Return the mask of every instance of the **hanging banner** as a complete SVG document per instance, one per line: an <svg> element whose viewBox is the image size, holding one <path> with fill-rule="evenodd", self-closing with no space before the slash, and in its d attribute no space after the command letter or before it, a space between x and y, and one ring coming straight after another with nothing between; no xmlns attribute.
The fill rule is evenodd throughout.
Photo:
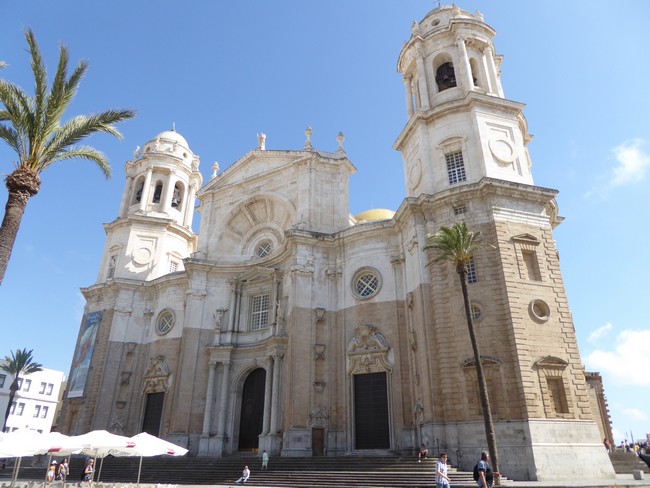
<svg viewBox="0 0 650 488"><path fill-rule="evenodd" d="M76 349L72 365L70 380L69 381L68 398L80 397L83 396L85 384L88 374L93 352L95 339L97 331L102 315L102 311L95 311L87 314L79 342Z"/></svg>

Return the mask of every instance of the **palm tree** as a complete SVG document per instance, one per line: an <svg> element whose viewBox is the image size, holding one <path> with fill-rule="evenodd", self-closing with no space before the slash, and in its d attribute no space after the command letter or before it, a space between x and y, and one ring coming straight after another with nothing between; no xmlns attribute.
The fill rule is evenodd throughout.
<svg viewBox="0 0 650 488"><path fill-rule="evenodd" d="M104 155L93 147L76 145L83 139L97 132L107 133L116 137L121 137L114 124L133 117L135 113L131 110L109 110L98 114L80 115L64 122L61 118L75 96L80 82L88 67L88 62L81 60L68 77L68 50L64 45L60 47L58 65L51 88L48 88L45 65L43 61L34 34L29 29L25 33L31 57L31 65L35 83L34 96L29 96L19 86L0 79L0 136L17 154L14 171L5 178L8 195L4 216L0 229L0 285L2 282L28 200L38 193L41 184L40 173L56 162L78 158L90 160L96 164L106 177L110 177L110 165Z"/></svg>
<svg viewBox="0 0 650 488"><path fill-rule="evenodd" d="M484 419L484 423L489 452L492 462L492 466L495 473L495 482L499 483L498 455L487 386L480 357L479 347L476 337L467 284L467 267L473 255L485 245L479 241L480 232L470 232L464 222L454 224L451 228L442 226L437 233L431 234L427 237L427 244L423 249L434 249L440 252L433 262L451 261L460 279L468 328L473 351L478 381L480 398Z"/></svg>
<svg viewBox="0 0 650 488"><path fill-rule="evenodd" d="M11 357L6 355L4 362L0 365L0 369L13 376L13 380L10 386L10 391L7 408L5 414L2 432L4 431L14 398L16 393L19 388L18 384L20 375L28 375L37 372L42 371L42 365L38 363L34 362L32 354L33 350L17 349L15 353L11 351Z"/></svg>

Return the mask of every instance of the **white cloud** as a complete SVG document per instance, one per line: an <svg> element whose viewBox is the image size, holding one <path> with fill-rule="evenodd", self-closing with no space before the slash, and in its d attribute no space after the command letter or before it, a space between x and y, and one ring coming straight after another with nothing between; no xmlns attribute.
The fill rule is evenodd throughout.
<svg viewBox="0 0 650 488"><path fill-rule="evenodd" d="M588 340L589 343L592 343L608 333L612 328L613 327L611 323L606 323L606 324L592 332L589 337Z"/></svg>
<svg viewBox="0 0 650 488"><path fill-rule="evenodd" d="M650 154L644 151L642 147L646 142L642 139L632 139L617 146L612 149L619 165L613 168L610 182L611 186L620 186L629 183L639 182L644 179L647 172L650 168Z"/></svg>
<svg viewBox="0 0 650 488"><path fill-rule="evenodd" d="M595 350L585 357L585 364L588 370L601 372L602 376L607 376L621 386L625 385L638 386L650 386L650 375L640 366L650 364L650 330L623 330L616 338L614 350Z"/></svg>
<svg viewBox="0 0 650 488"><path fill-rule="evenodd" d="M636 421L647 421L650 417L645 412L635 408L626 407L620 410L626 416Z"/></svg>

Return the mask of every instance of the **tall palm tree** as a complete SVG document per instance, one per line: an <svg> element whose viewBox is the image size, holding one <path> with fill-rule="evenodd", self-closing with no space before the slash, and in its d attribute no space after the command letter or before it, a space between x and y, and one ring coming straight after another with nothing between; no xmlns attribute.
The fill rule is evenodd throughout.
<svg viewBox="0 0 650 488"><path fill-rule="evenodd" d="M28 375L37 372L42 371L42 364L34 362L32 354L33 350L17 349L15 353L11 351L11 356L5 356L4 362L0 365L0 369L8 373L13 376L13 380L10 386L10 391L7 408L5 413L2 431L6 428L7 421L15 395L18 389L19 376L24 375Z"/></svg>
<svg viewBox="0 0 650 488"><path fill-rule="evenodd" d="M442 226L437 233L431 234L427 237L427 243L424 249L436 249L439 253L434 262L451 261L460 279L468 328L473 351L478 380L480 400L483 412L485 431L493 469L495 473L499 472L498 455L487 386L482 366L478 342L476 337L467 283L467 267L473 255L485 245L479 241L480 232L470 232L464 222L454 224L451 228ZM497 484L500 480L497 473L495 477Z"/></svg>
<svg viewBox="0 0 650 488"><path fill-rule="evenodd" d="M114 124L133 117L135 113L130 109L109 110L98 114L80 115L63 122L62 117L75 96L80 82L88 67L88 62L81 60L68 77L68 49L61 44L57 69L50 89L47 82L46 67L43 61L34 34L28 29L25 33L31 57L31 65L35 83L34 97L27 95L20 87L5 80L0 80L0 136L17 154L14 171L5 178L8 195L4 216L0 229L0 285L3 280L27 202L32 197L38 193L41 184L40 173L56 162L78 158L90 160L96 164L106 177L110 177L110 165L104 155L93 147L76 145L83 139L97 132L105 133L121 138Z"/></svg>

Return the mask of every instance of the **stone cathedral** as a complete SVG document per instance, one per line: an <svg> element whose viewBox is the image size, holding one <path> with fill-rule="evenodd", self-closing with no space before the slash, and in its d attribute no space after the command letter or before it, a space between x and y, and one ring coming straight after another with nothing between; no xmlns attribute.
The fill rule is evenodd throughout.
<svg viewBox="0 0 650 488"><path fill-rule="evenodd" d="M258 145L221 173L216 164L206 185L199 170L199 160L184 137L174 131L164 131L138 149L126 164L126 182L117 218L105 226L106 242L95 285L82 289L86 302L59 427L72 435L100 428L127 435L145 431L187 447L192 455L218 457L265 449L273 456L332 456L381 453L410 454L422 443L451 453L451 462L470 471L486 442L474 362L457 274L450 263L434 263L432 252L423 250L428 234L463 220L489 244L468 264L468 284L493 413L502 473L512 479L531 480L612 477L614 472L602 444L602 425L580 357L552 230L562 222L555 200L556 191L534 185L527 145L530 140L522 103L506 99L500 80L501 56L494 53L493 30L480 15L444 5L414 23L396 63L405 87L407 120L393 147L402 153L407 194L397 211L372 209L352 217L349 212L349 178L357 170L346 155L342 133L335 153L314 148L308 128L304 147L293 150L266 150L264 134L258 134ZM201 215L199 234L192 232L196 204Z"/></svg>

